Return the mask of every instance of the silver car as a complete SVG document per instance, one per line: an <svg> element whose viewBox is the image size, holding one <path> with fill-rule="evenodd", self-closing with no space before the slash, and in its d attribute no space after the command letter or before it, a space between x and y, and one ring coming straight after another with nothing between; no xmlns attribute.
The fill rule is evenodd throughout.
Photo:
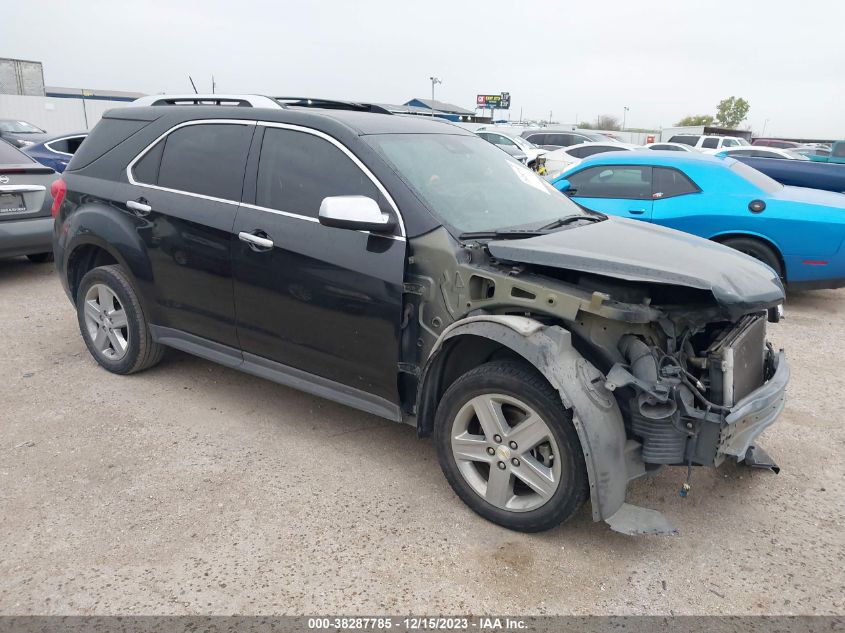
<svg viewBox="0 0 845 633"><path fill-rule="evenodd" d="M47 262L52 256L52 238L53 220L51 209L53 200L50 189L57 176L55 171L37 162L6 142L0 140L0 259L26 255L33 262Z"/></svg>

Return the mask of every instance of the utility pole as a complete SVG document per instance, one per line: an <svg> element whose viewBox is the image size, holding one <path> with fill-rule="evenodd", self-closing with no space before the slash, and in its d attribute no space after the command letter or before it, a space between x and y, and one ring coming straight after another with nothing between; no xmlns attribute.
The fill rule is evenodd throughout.
<svg viewBox="0 0 845 633"><path fill-rule="evenodd" d="M442 80L434 76L430 76L431 86L431 100L434 101L435 99L435 84L442 84ZM432 103L431 116L434 117L434 108Z"/></svg>
<svg viewBox="0 0 845 633"><path fill-rule="evenodd" d="M552 119L552 114L553 114L551 110L550 109L549 118L549 125L551 125Z"/></svg>
<svg viewBox="0 0 845 633"><path fill-rule="evenodd" d="M431 97L433 101L435 98L435 85L438 84L442 84L442 80L434 76L431 76L430 79L432 85L431 90Z"/></svg>
<svg viewBox="0 0 845 633"><path fill-rule="evenodd" d="M622 126L621 130L624 131L625 130L626 122L626 117L628 110L629 112L629 107L624 105L623 110L623 119Z"/></svg>
<svg viewBox="0 0 845 633"><path fill-rule="evenodd" d="M765 133L767 125L769 121L769 120L767 117L764 121L764 123L761 135L763 137L765 137Z"/></svg>

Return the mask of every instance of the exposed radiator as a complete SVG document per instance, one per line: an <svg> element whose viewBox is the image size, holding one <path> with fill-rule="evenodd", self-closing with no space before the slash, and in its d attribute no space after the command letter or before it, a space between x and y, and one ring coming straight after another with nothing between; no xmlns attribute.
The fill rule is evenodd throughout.
<svg viewBox="0 0 845 633"><path fill-rule="evenodd" d="M723 337L712 345L707 351L708 363L710 368L711 402L730 407L764 383L766 318L764 313L759 315L746 315Z"/></svg>

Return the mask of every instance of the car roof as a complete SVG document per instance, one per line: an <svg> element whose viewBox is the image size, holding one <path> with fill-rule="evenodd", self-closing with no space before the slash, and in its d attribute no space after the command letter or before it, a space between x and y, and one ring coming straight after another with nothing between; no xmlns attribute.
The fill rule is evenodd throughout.
<svg viewBox="0 0 845 633"><path fill-rule="evenodd" d="M40 144L47 143L60 139L69 138L80 136L87 136L91 131L74 131L60 134L51 134L39 142Z"/></svg>
<svg viewBox="0 0 845 633"><path fill-rule="evenodd" d="M636 165L652 165L682 167L686 166L693 167L702 167L734 164L735 160L730 158L700 153L645 149L643 150L633 150L626 152L622 163ZM594 155L585 159L576 166L580 169L587 166L614 163L620 163L619 154L608 152Z"/></svg>
<svg viewBox="0 0 845 633"><path fill-rule="evenodd" d="M106 117L147 120L155 120L164 116L169 116L176 120L186 121L204 119L242 119L317 126L322 127L329 123L339 124L358 135L401 133L444 134L475 136L472 132L439 118L414 115L385 114L347 110L333 109L287 107L283 108L267 108L203 105L157 105L148 106L117 108L107 112Z"/></svg>
<svg viewBox="0 0 845 633"><path fill-rule="evenodd" d="M594 147L612 147L620 151L634 151L641 148L641 146L627 143L609 141L599 141L582 143L560 148L549 153L559 152L563 152L567 153L571 150L579 148Z"/></svg>

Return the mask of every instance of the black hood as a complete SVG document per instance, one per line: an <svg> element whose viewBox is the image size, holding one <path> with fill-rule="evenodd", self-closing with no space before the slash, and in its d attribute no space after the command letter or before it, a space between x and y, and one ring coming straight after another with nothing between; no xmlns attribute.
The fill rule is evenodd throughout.
<svg viewBox="0 0 845 633"><path fill-rule="evenodd" d="M783 286L775 271L755 259L717 243L678 231L637 221L611 217L603 221L520 240L494 240L488 243L489 252L498 259L596 274L631 281L683 286L710 291L718 303L734 312L738 310L749 311L777 305L785 299Z"/></svg>

